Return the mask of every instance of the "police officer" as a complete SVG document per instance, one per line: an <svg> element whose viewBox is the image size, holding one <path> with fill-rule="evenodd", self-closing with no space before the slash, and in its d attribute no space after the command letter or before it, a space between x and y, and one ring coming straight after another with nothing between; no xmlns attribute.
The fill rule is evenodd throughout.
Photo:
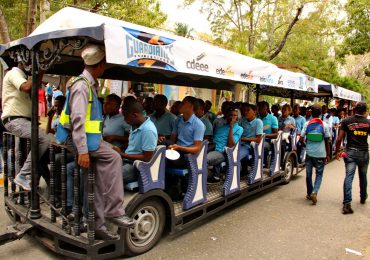
<svg viewBox="0 0 370 260"><path fill-rule="evenodd" d="M93 45L88 45L82 52L81 56L85 64L85 68L83 72L79 77L75 79L67 94L67 102L62 112L57 131L57 140L61 142L65 141L71 134L74 146L76 147L78 154L78 164L85 169L91 166L93 159L96 169L95 194L95 233L96 239L109 240L119 239L118 235L110 232L106 229L105 222L106 218L117 225L123 227L130 227L135 223L125 213L123 206L123 196L122 163L119 154L102 141L101 125L102 119L102 106L97 96L99 86L97 80L104 72L106 63L105 58L105 51L101 46Z"/></svg>

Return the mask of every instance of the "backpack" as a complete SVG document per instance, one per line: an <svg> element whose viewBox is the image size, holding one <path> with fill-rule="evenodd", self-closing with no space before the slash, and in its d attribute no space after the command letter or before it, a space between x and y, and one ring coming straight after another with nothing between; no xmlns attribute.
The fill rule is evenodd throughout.
<svg viewBox="0 0 370 260"><path fill-rule="evenodd" d="M315 119L310 120L307 126L306 135L307 140L315 142L320 142L324 140L325 132L324 128L324 124L322 120L318 118L313 118Z"/></svg>

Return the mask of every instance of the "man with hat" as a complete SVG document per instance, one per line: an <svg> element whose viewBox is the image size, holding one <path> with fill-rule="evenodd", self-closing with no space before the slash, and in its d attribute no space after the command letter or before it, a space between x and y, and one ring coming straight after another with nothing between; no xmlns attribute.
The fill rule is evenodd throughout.
<svg viewBox="0 0 370 260"><path fill-rule="evenodd" d="M28 79L27 72L19 57L17 67L13 67L11 70L7 72L3 80L2 99L2 104L3 112L1 118L6 129L17 137L26 138L31 138L31 119L32 103L30 95L32 87L32 79ZM29 153L23 166L15 178L14 183L27 191L31 191L30 181L27 177L31 174L31 153ZM49 145L47 136L43 130L39 130L39 160L48 149ZM49 183L46 167L44 167L42 173L46 182ZM41 85L41 81L44 71L39 71L39 80L38 85Z"/></svg>
<svg viewBox="0 0 370 260"><path fill-rule="evenodd" d="M346 150L343 154L345 165L345 169L346 173L343 188L344 196L342 214L352 214L353 210L351 206L352 196L352 184L356 169L358 166L360 190L360 203L365 204L368 196L367 191L367 172L369 161L369 151L368 138L370 131L370 120L366 118L367 106L365 102L358 102L355 107L355 115L342 120L337 140L336 141L336 157L338 161L342 155L339 152L340 146L345 135L347 138Z"/></svg>
<svg viewBox="0 0 370 260"><path fill-rule="evenodd" d="M105 225L105 220L108 219L113 223L122 227L131 227L134 223L125 213L123 206L123 195L122 164L120 155L102 140L101 126L102 120L102 106L98 98L98 91L99 85L97 79L103 75L106 65L105 56L105 52L102 46L94 45L88 45L82 52L81 56L85 64L85 68L82 74L74 80L67 94L67 102L61 115L57 133L57 142L64 142L71 138L78 154L78 165L84 168L91 167L93 162L96 168L95 191L95 233L96 239L109 240L114 240L120 237L116 234L112 233L108 231Z"/></svg>

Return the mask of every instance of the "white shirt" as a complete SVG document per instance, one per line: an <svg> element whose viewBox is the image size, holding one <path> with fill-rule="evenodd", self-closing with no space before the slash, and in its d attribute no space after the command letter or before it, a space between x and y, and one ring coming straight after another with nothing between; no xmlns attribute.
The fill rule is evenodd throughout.
<svg viewBox="0 0 370 260"><path fill-rule="evenodd" d="M4 119L11 116L21 116L31 118L32 104L31 98L29 93L23 92L20 88L23 83L27 82L27 76L22 70L17 67L13 67L10 71L7 72L3 80L2 99L2 103L3 113L1 118Z"/></svg>

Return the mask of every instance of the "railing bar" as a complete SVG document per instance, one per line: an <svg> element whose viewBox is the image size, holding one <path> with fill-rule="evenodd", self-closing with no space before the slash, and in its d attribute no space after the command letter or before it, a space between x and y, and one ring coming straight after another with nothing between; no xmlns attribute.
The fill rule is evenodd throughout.
<svg viewBox="0 0 370 260"><path fill-rule="evenodd" d="M89 243L91 246L94 242L95 238L95 219L94 198L94 190L95 174L94 167L90 167L88 170L88 186L87 184L88 192L88 218L87 222L88 222L87 228L88 238Z"/></svg>
<svg viewBox="0 0 370 260"><path fill-rule="evenodd" d="M67 206L66 202L67 196L67 190L66 183L67 179L66 172L66 150L67 149L63 148L61 150L61 196L62 202L61 200L62 208L62 214L66 215L67 211ZM62 225L63 223L63 228L66 227L67 223L63 218L63 220Z"/></svg>
<svg viewBox="0 0 370 260"><path fill-rule="evenodd" d="M10 175L11 187L11 191L13 194L16 190L16 186L14 182L15 174L15 136L13 135L11 135L11 143L10 147L11 159L11 167Z"/></svg>
<svg viewBox="0 0 370 260"><path fill-rule="evenodd" d="M28 155L31 151L31 139L26 139L26 155ZM31 193L28 193L27 199L26 204L30 204L31 200Z"/></svg>
<svg viewBox="0 0 370 260"><path fill-rule="evenodd" d="M8 171L8 134L4 132L2 137L3 139L3 159L4 179L4 196L7 197L8 195L8 184L9 186L8 180L9 182Z"/></svg>
<svg viewBox="0 0 370 260"><path fill-rule="evenodd" d="M75 159L75 166L73 175L74 179L74 183L73 181L74 187L74 205L73 209L74 213L74 234L77 236L81 235L80 234L80 168L77 162L78 162L78 156L76 156Z"/></svg>
<svg viewBox="0 0 370 260"><path fill-rule="evenodd" d="M19 165L18 169L21 169L25 161L23 150L24 148L25 139L21 138L19 138L18 149L18 161ZM24 205L25 200L24 199L24 193L22 192L20 194L20 199L19 201L20 205ZM20 186L19 189L21 191L23 191L23 190Z"/></svg>
<svg viewBox="0 0 370 260"><path fill-rule="evenodd" d="M54 207L55 207L55 150L53 145L50 145L49 149L50 151L50 179L49 192L49 196L50 202L53 207L51 207L50 208L51 212L50 213L51 222L54 223L56 222L56 216L55 212L53 208Z"/></svg>

